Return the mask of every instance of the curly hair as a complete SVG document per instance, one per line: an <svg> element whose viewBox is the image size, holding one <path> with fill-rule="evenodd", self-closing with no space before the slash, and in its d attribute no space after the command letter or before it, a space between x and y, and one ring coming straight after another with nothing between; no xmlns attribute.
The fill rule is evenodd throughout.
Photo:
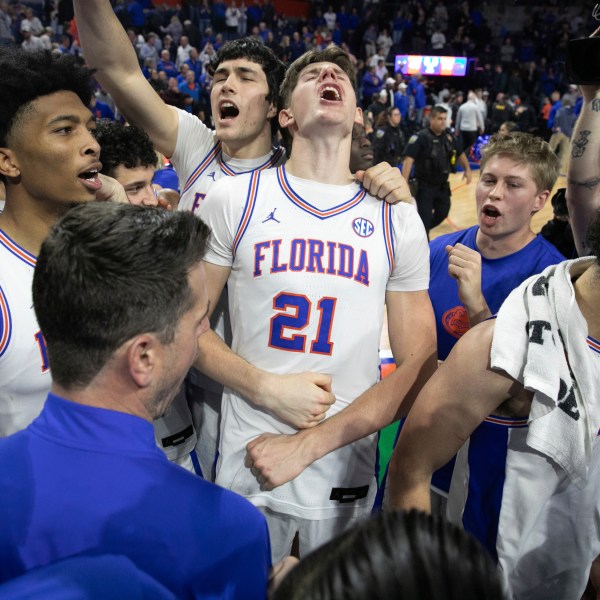
<svg viewBox="0 0 600 600"><path fill-rule="evenodd" d="M91 75L93 71L84 66L76 57L65 55L58 56L48 51L26 52L21 49L0 48L0 73L2 73L2 83L0 87L0 146L7 148L10 144L10 136L15 126L26 113L31 103L40 97L63 91L70 91L76 94L85 106L89 106L93 92Z"/></svg>
<svg viewBox="0 0 600 600"><path fill-rule="evenodd" d="M112 121L104 121L98 123L94 134L101 147L100 160L103 166L101 172L112 177L115 170L120 164L129 169L139 167L156 166L157 158L153 145L145 131L135 126L126 126L120 123Z"/></svg>
<svg viewBox="0 0 600 600"><path fill-rule="evenodd" d="M238 39L226 42L219 50L207 66L207 71L212 77L221 63L241 59L245 59L260 65L264 72L267 80L268 90L267 101L276 104L278 99L280 86L283 81L286 70L286 66L275 54L272 50L259 40L249 37ZM270 119L273 136L278 130L278 123L277 116Z"/></svg>

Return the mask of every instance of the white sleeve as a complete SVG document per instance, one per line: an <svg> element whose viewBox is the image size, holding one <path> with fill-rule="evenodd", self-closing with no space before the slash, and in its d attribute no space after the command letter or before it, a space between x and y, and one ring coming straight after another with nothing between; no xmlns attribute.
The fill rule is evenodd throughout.
<svg viewBox="0 0 600 600"><path fill-rule="evenodd" d="M236 192L240 187L237 178L247 180L243 175L235 177L227 177L219 180L212 185L201 206L200 218L212 229L204 259L208 262L222 266L233 266L233 246L238 224L245 205L238 199L246 197L244 195Z"/></svg>
<svg viewBox="0 0 600 600"><path fill-rule="evenodd" d="M427 290L429 286L429 273L430 269L429 254L429 247L424 226L417 212L414 207L405 203L400 203L392 207L393 230L394 240L394 267L386 288L389 291L416 291Z"/></svg>
<svg viewBox="0 0 600 600"><path fill-rule="evenodd" d="M212 148L217 141L215 131L209 128L197 117L181 109L177 109L179 121L175 150L172 157L169 157L177 173L180 183L182 189L189 178L196 168Z"/></svg>

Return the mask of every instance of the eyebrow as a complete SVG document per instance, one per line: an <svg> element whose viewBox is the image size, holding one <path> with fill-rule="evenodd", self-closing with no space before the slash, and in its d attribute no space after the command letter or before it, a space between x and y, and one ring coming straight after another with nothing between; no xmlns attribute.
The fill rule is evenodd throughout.
<svg viewBox="0 0 600 600"><path fill-rule="evenodd" d="M257 74L259 70L254 68L245 66L237 66L232 69L225 66L221 66L215 71L214 76L221 74L226 74L231 72L235 72L239 74Z"/></svg>
<svg viewBox="0 0 600 600"><path fill-rule="evenodd" d="M81 118L76 115L70 114L66 114L62 115L58 115L49 121L48 126L56 125L57 123L66 121L75 124L79 124L83 122ZM91 113L89 117L85 122L88 123L96 123L96 119Z"/></svg>

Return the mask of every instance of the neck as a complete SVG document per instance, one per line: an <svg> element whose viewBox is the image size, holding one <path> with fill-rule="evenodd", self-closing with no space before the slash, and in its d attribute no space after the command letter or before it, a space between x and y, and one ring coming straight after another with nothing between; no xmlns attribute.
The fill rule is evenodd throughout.
<svg viewBox="0 0 600 600"><path fill-rule="evenodd" d="M577 303L582 314L586 320L588 325L588 334L596 340L600 340L600 268L595 261L582 275L575 280L574 287Z"/></svg>
<svg viewBox="0 0 600 600"><path fill-rule="evenodd" d="M128 390L119 388L118 381L114 381L110 388L98 385L93 381L83 389L73 388L65 388L55 382L52 383L51 392L65 399L81 405L110 410L139 417L151 423L153 419L145 403L138 390Z"/></svg>
<svg viewBox="0 0 600 600"><path fill-rule="evenodd" d="M286 170L292 175L301 178L327 184L340 185L347 185L354 180L349 168L351 136L347 136L342 140L329 138L311 139L303 137L298 132L294 135L291 156L286 165Z"/></svg>
<svg viewBox="0 0 600 600"><path fill-rule="evenodd" d="M11 193L7 192L7 198L4 211L0 215L0 228L19 245L33 255L37 256L43 241L46 237L50 229L56 222L68 209L70 205L50 206L37 202L26 196L16 193Z"/></svg>
<svg viewBox="0 0 600 600"><path fill-rule="evenodd" d="M257 159L270 153L272 147L270 126L267 122L266 128L255 138L249 142L246 140L236 140L222 141L222 152L231 158L244 159Z"/></svg>
<svg viewBox="0 0 600 600"><path fill-rule="evenodd" d="M533 231L529 228L504 236L495 237L485 233L479 228L476 235L476 244L479 251L485 258L491 259L504 257L514 253L520 250L530 243L536 237Z"/></svg>

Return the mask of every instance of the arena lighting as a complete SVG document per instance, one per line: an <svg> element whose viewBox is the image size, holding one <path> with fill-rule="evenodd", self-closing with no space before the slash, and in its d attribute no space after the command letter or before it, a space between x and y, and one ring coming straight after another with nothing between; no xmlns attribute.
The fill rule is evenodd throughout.
<svg viewBox="0 0 600 600"><path fill-rule="evenodd" d="M395 72L400 72L404 75L408 75L421 74L427 76L465 76L467 71L468 57L445 56L405 55L396 55L395 60Z"/></svg>

